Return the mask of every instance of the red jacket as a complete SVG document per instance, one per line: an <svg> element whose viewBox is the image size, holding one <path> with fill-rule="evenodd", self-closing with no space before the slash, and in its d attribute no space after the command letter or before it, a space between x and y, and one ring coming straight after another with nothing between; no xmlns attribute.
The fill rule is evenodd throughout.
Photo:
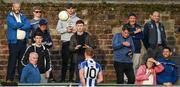
<svg viewBox="0 0 180 87"><path fill-rule="evenodd" d="M141 65L137 71L135 83L137 85L142 85L144 80L148 80L148 76L149 77L146 73L146 69L147 69L145 64L143 65ZM164 68L162 64L159 64L153 68L152 69L154 74L153 75L153 85L156 85L156 74L162 71L163 71Z"/></svg>

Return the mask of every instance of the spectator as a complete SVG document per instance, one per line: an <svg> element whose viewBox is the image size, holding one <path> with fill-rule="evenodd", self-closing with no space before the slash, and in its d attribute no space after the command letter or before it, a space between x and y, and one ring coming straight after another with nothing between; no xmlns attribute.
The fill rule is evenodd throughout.
<svg viewBox="0 0 180 87"><path fill-rule="evenodd" d="M53 45L53 41L52 41L50 33L48 29L47 28L48 21L46 19L42 19L39 21L39 25L35 32L35 33L38 32L42 33L42 37L43 37L42 43L46 48L50 49ZM34 43L36 41L33 40L32 42ZM34 38L34 35L33 36Z"/></svg>
<svg viewBox="0 0 180 87"><path fill-rule="evenodd" d="M92 59L94 55L94 52L92 48L89 48L85 50L85 60L82 62L81 62L79 66L80 66L79 72L80 80L80 86L84 86L88 87L91 86L93 87L98 83L102 82L103 80L102 68L101 68L100 64L96 62Z"/></svg>
<svg viewBox="0 0 180 87"><path fill-rule="evenodd" d="M136 81L135 84L138 85L156 85L156 74L161 72L162 70L163 72L164 66L163 68L162 64L161 64L157 61L153 59L155 58L148 58L146 62L144 63L146 64L141 65L137 71L136 77Z"/></svg>
<svg viewBox="0 0 180 87"><path fill-rule="evenodd" d="M141 27L141 25L137 23L137 17L134 13L130 13L128 16L128 23L123 26L130 30L130 36L132 36L133 44L134 42L135 51L133 53L133 60L132 58L133 62L133 67L135 74L138 68L141 63L140 64L141 58L140 60L141 56L141 40L143 39L143 35Z"/></svg>
<svg viewBox="0 0 180 87"><path fill-rule="evenodd" d="M164 66L164 70L160 73L157 74L157 80L158 84L162 84L166 86L171 86L176 83L176 82L178 79L178 72L177 68L178 69L175 62L171 60L171 57L172 53L170 48L169 47L165 47L164 49L163 47L163 51L162 53L163 57L158 58L158 61Z"/></svg>
<svg viewBox="0 0 180 87"><path fill-rule="evenodd" d="M42 18L42 14L41 7L39 6L34 6L32 12L33 10L33 19L31 21L31 26L30 35L32 42L33 40L33 36L36 30L39 26L39 22Z"/></svg>
<svg viewBox="0 0 180 87"><path fill-rule="evenodd" d="M20 82L23 83L40 83L41 78L39 70L37 67L38 55L36 52L31 52L29 55L29 64L28 64L23 68L21 77Z"/></svg>
<svg viewBox="0 0 180 87"><path fill-rule="evenodd" d="M154 56L154 58L156 58L162 54L160 53L163 47L166 47L167 45L165 30L163 24L159 22L160 13L156 11L154 11L151 16L151 20L147 22L144 26L144 32L143 30L144 36L143 43L145 47L147 50L147 56L152 55L150 56ZM144 57L147 58L149 57ZM145 58L144 60L146 60Z"/></svg>
<svg viewBox="0 0 180 87"><path fill-rule="evenodd" d="M84 53L86 48L95 48L95 46L94 42L91 37L86 31L85 33L84 26L84 22L82 20L78 20L76 23L76 26L77 32L71 37L70 42L69 48L70 50L73 54L73 61L75 65L76 74L77 78L76 76L76 81L79 81L79 77L78 64L82 62L83 60L84 62Z"/></svg>
<svg viewBox="0 0 180 87"><path fill-rule="evenodd" d="M124 82L124 72L127 77L128 79L128 84L134 84L135 78L133 68L133 64L131 58L132 60L132 56L131 55L133 51L134 53L134 46L133 41L131 36L129 36L129 29L125 28L124 29L123 27L121 35L120 33L115 34L112 41L113 52L114 60L114 67L116 72L117 82L119 84L123 84Z"/></svg>
<svg viewBox="0 0 180 87"><path fill-rule="evenodd" d="M61 77L61 82L64 82L65 80L67 69L68 64L69 64L68 62L70 61L70 68L69 81L71 82L73 81L74 73L74 66L72 57L72 53L70 53L69 49L70 39L73 34L74 31L76 31L75 29L75 25L78 19L79 20L80 18L76 16L75 8L72 4L68 4L66 8L67 13L68 11L69 19L66 21L58 20L58 23L56 28L59 34L60 32L61 36L61 41L62 47L61 51L62 57L62 62Z"/></svg>
<svg viewBox="0 0 180 87"><path fill-rule="evenodd" d="M28 47L25 52L21 61L21 62L25 67L28 63L29 54L32 52L36 52L39 56L38 59L37 66L39 69L41 76L41 83L47 83L47 79L49 78L49 74L52 69L51 66L51 61L49 52L48 48L47 48L42 44L43 36L42 38L42 33L40 32L36 32L34 38L35 43Z"/></svg>
<svg viewBox="0 0 180 87"><path fill-rule="evenodd" d="M7 83L11 83L14 79L16 66L18 60L18 66L17 69L18 67L19 80L20 78L21 73L22 69L22 66L20 62L23 55L26 49L27 42L28 38L28 32L30 28L30 23L26 17L25 16L25 15L20 12L20 7L21 7L20 3L15 2L15 3L12 4L12 11L8 14L7 19L7 28L8 26L7 33L7 38L9 50L9 54L8 63L7 72L6 81Z"/></svg>

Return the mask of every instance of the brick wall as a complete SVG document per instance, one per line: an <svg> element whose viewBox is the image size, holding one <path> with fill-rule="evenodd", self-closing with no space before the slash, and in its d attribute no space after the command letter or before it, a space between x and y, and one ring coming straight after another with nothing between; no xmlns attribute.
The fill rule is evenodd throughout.
<svg viewBox="0 0 180 87"><path fill-rule="evenodd" d="M112 45L111 47L113 34L115 32L119 32L120 25L125 21L127 16L128 12L133 12L137 14L138 16L138 20L142 25L144 22L144 20L149 18L149 13L155 10L163 12L169 12L169 18L174 20L175 23L173 27L174 31L170 33L172 34L166 33L169 35L174 34L177 36L178 33L175 33L176 29L180 24L180 7L179 5L171 4L162 5L156 4L109 4L102 3L98 4L76 4L77 6L77 12L78 16L84 20L86 24L87 29L86 30L92 35L97 47L96 50L96 60L100 62L102 64L104 72L105 82L110 82L116 79L115 73L114 71L113 64ZM56 79L58 79L59 74L61 67L61 60L59 52L60 48L60 46L59 39L60 39L59 35L55 30L58 18L57 16L59 12L60 11L64 9L65 4L60 4L56 3L54 4L50 3L50 4L45 3L37 4L39 3L34 4L26 3L27 4L22 4L22 9L29 19L31 19L32 15L31 10L34 5L40 5L44 8L43 16L48 19L49 23L49 26L54 43L54 47L51 49L52 59L53 66ZM5 20L6 16L8 12L11 8L11 4L4 3L2 4L1 2L0 7L0 50L0 79L5 79L7 63L8 55L8 50L6 38L6 30L7 26ZM177 53L179 53L180 51L179 42L175 42L175 48L177 49ZM175 38L175 41L179 41L180 36L179 38ZM116 28L116 31L112 30Z"/></svg>

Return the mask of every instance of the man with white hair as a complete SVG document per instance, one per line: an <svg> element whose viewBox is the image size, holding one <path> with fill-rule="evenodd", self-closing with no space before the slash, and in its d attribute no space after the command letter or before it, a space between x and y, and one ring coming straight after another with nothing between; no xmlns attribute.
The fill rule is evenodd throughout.
<svg viewBox="0 0 180 87"><path fill-rule="evenodd" d="M13 79L14 81L15 71L17 62L18 60L18 70L19 78L20 78L22 67L20 66L22 66L20 62L23 55L25 51L27 43L28 37L28 32L30 28L30 23L26 17L25 15L20 12L20 7L21 7L20 3L16 3L18 2L12 4L12 11L10 12L9 13L7 17L7 38L9 50L9 54L8 63L7 71L6 82L8 83L12 83Z"/></svg>
<svg viewBox="0 0 180 87"><path fill-rule="evenodd" d="M37 66L38 56L39 55L35 52L31 52L29 55L29 64L28 64L23 68L21 77L20 82L23 83L40 83L41 78L39 70Z"/></svg>

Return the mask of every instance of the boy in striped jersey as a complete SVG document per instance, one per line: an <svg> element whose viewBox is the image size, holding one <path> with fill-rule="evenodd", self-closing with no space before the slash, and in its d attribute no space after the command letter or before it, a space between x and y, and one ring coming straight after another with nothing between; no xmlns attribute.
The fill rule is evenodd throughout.
<svg viewBox="0 0 180 87"><path fill-rule="evenodd" d="M92 48L87 48L85 51L85 61L81 62L79 66L79 71L80 81L80 85L78 86L93 87L98 83L102 82L103 80L103 76L101 67L99 63L95 62L92 58L94 54L94 52Z"/></svg>

